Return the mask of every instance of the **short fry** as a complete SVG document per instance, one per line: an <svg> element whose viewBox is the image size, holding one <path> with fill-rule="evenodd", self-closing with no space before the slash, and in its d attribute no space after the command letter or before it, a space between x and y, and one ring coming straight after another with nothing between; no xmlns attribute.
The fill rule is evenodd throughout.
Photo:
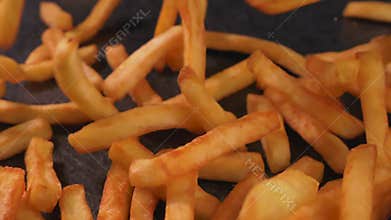
<svg viewBox="0 0 391 220"><path fill-rule="evenodd" d="M53 28L57 28L61 30L66 31L72 29L73 25L73 20L72 15L62 9L59 5L53 2L47 2L45 1L40 3L40 17L41 19L48 27Z"/></svg>
<svg viewBox="0 0 391 220"><path fill-rule="evenodd" d="M136 187L134 190L132 197L130 212L130 220L153 220L154 218L154 211L157 204L159 200L153 193L151 190L144 188Z"/></svg>
<svg viewBox="0 0 391 220"><path fill-rule="evenodd" d="M79 184L70 185L63 188L62 194L59 203L61 215L61 220L72 220L76 219L85 220L93 220L93 218L90 207L88 205L86 200L84 186Z"/></svg>
<svg viewBox="0 0 391 220"><path fill-rule="evenodd" d="M27 174L27 199L30 205L37 210L50 213L53 210L57 203L61 195L61 184L59 180L53 167L53 160L52 156L53 152L53 143L41 138L32 138L28 147L26 151L25 157L25 161Z"/></svg>
<svg viewBox="0 0 391 220"><path fill-rule="evenodd" d="M253 7L266 14L273 15L284 13L295 10L301 7L315 3L319 2L321 0L308 0L306 1L300 0L252 0L246 0L247 3Z"/></svg>
<svg viewBox="0 0 391 220"><path fill-rule="evenodd" d="M0 48L5 49L9 49L14 43L18 34L25 2L24 0L2 0L0 3Z"/></svg>
<svg viewBox="0 0 391 220"><path fill-rule="evenodd" d="M12 127L2 131L0 134L0 160L3 160L13 156L24 151L28 147L30 140L34 137L40 137L46 139L50 139L52 135L52 131L50 125L46 120L38 118L39 119L34 119Z"/></svg>
<svg viewBox="0 0 391 220"><path fill-rule="evenodd" d="M343 12L344 17L351 17L356 18L367 19L375 21L386 22L391 23L391 3L384 2L378 1L365 1L357 2L359 1L354 2L354 1L348 3Z"/></svg>
<svg viewBox="0 0 391 220"><path fill-rule="evenodd" d="M24 179L24 170L18 168L4 167L0 167L0 219L8 220L15 219L16 215L17 215L18 207L21 202L25 186Z"/></svg>

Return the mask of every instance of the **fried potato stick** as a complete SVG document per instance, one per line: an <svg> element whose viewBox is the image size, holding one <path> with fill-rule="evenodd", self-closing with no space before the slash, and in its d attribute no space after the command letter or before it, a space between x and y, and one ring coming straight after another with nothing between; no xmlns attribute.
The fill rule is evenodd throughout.
<svg viewBox="0 0 391 220"><path fill-rule="evenodd" d="M137 187L136 186L133 193L130 211L130 220L153 220L154 218L154 211L159 200L153 193L151 190L145 188Z"/></svg>
<svg viewBox="0 0 391 220"><path fill-rule="evenodd" d="M349 17L365 19L376 21L391 23L391 3L384 2L378 1L354 1L352 2L348 2L343 12L344 17Z"/></svg>
<svg viewBox="0 0 391 220"><path fill-rule="evenodd" d="M313 4L318 2L321 0L304 0L306 1L300 0L246 0L246 1L249 5L266 14L273 15L285 13L291 11L296 10L307 5Z"/></svg>
<svg viewBox="0 0 391 220"><path fill-rule="evenodd" d="M51 58L50 52L48 48L44 45L40 45L33 50L32 50L26 59L24 63L27 64L36 64L49 59Z"/></svg>
<svg viewBox="0 0 391 220"><path fill-rule="evenodd" d="M319 182L321 182L323 178L324 172L324 164L308 156L303 156L289 167L288 168L288 169L292 169L299 170L306 174L306 175L310 176L315 179Z"/></svg>
<svg viewBox="0 0 391 220"><path fill-rule="evenodd" d="M18 207L17 213L15 219L16 220L27 220L25 219L32 220L44 220L44 218L40 212L36 210L28 203L27 199L27 195L28 194L24 193Z"/></svg>
<svg viewBox="0 0 391 220"><path fill-rule="evenodd" d="M65 31L72 29L73 25L73 20L72 15L65 11L57 4L53 2L49 2L45 1L44 2L40 2L40 17L41 19L48 27L53 28L57 28L62 30Z"/></svg>
<svg viewBox="0 0 391 220"><path fill-rule="evenodd" d="M9 128L4 130L0 134L0 160L3 160L13 156L24 151L28 147L30 140L34 137L40 137L46 139L50 139L52 135L52 130L49 123L45 119L37 118Z"/></svg>
<svg viewBox="0 0 391 220"><path fill-rule="evenodd" d="M63 188L62 194L59 203L61 215L61 220L72 220L76 219L85 220L94 220L92 215L91 210L86 200L84 186L79 184L73 184L75 185L70 185Z"/></svg>
<svg viewBox="0 0 391 220"><path fill-rule="evenodd" d="M18 207L21 201L25 186L24 177L24 170L19 168L4 167L0 167L0 219L8 220L15 219L16 215L17 215Z"/></svg>
<svg viewBox="0 0 391 220"><path fill-rule="evenodd" d="M5 49L9 49L14 43L18 34L25 2L24 0L2 0L0 3L0 48Z"/></svg>

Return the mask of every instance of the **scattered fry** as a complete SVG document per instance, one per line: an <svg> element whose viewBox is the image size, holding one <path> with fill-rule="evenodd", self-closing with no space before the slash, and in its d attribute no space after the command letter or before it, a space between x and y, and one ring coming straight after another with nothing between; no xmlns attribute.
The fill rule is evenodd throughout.
<svg viewBox="0 0 391 220"><path fill-rule="evenodd" d="M24 170L18 168L4 167L0 167L0 219L8 220L15 219L18 210L18 206L21 201L25 186L24 179Z"/></svg>
<svg viewBox="0 0 391 220"><path fill-rule="evenodd" d="M59 203L61 214L61 220L72 220L76 219L87 220L93 220L92 214L90 208L87 203L85 196L84 186L79 184L70 185L63 188L62 194Z"/></svg>
<svg viewBox="0 0 391 220"><path fill-rule="evenodd" d="M24 0L2 0L0 3L0 48L5 49L9 49L14 43L18 34L25 2Z"/></svg>
<svg viewBox="0 0 391 220"><path fill-rule="evenodd" d="M343 12L344 17L351 17L356 18L367 19L375 21L386 22L391 23L391 3L384 2L378 1L362 1L360 2L355 1L351 2L348 2L348 3Z"/></svg>
<svg viewBox="0 0 391 220"><path fill-rule="evenodd" d="M284 13L294 10L296 10L301 7L319 2L321 0L308 0L306 1L298 0L251 0L246 0L247 3L253 7L266 14L273 15Z"/></svg>
<svg viewBox="0 0 391 220"><path fill-rule="evenodd" d="M44 2L40 2L40 17L41 19L48 27L53 28L57 28L62 30L65 31L72 29L73 25L73 20L72 15L62 9L59 5L53 2L49 2L45 1Z"/></svg>

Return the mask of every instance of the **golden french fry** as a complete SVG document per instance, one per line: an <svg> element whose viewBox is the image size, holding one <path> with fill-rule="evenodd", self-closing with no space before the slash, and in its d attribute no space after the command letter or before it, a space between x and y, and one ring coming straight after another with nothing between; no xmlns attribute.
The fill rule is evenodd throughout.
<svg viewBox="0 0 391 220"><path fill-rule="evenodd" d="M80 42L84 42L89 40L98 33L101 28L102 28L106 21L121 1L119 0L99 0L95 5L88 15L84 21L79 24L72 30L67 33L68 36L75 38Z"/></svg>
<svg viewBox="0 0 391 220"><path fill-rule="evenodd" d="M0 68L0 78L12 83L16 83L21 81L24 79L24 75L25 75L23 71L19 66L19 65L16 61L11 58L7 57L3 55L0 55L0 64L2 68Z"/></svg>
<svg viewBox="0 0 391 220"><path fill-rule="evenodd" d="M128 91L132 91L139 82L148 74L159 59L165 55L168 50L182 38L182 28L177 26L176 26L154 38L145 44L128 57L123 63L106 78L104 86L104 93L115 100L122 98Z"/></svg>
<svg viewBox="0 0 391 220"><path fill-rule="evenodd" d="M52 57L54 57L56 50L57 47L60 42L64 37L64 32L61 30L57 28L47 28L43 33L41 37L43 44L44 45L49 49L51 56Z"/></svg>
<svg viewBox="0 0 391 220"><path fill-rule="evenodd" d="M206 34L206 40L207 48L211 49L227 51L232 51L250 54L258 50L260 50L270 59L274 62L284 67L294 73L298 75L303 76L308 75L308 71L306 69L306 62L304 57L300 54L291 49L280 44L274 42L252 37L247 36L243 35L226 33L222 32L212 32L208 31Z"/></svg>
<svg viewBox="0 0 391 220"><path fill-rule="evenodd" d="M2 0L0 3L0 48L5 49L9 49L14 43L18 34L25 2L24 0Z"/></svg>
<svg viewBox="0 0 391 220"><path fill-rule="evenodd" d="M156 104L162 102L162 98L155 92L146 79L141 79L139 83L135 86L134 90L129 92L129 94L137 105L141 106L151 104ZM125 48L122 44L118 44L113 46L110 46L105 49L107 62L108 62L110 66L113 70L117 68L120 64L126 60L129 55L127 53Z"/></svg>
<svg viewBox="0 0 391 220"><path fill-rule="evenodd" d="M100 91L103 89L103 85L104 81L102 77L95 69L83 62L82 65L83 71L88 80L93 84L96 89Z"/></svg>
<svg viewBox="0 0 391 220"><path fill-rule="evenodd" d="M50 125L45 119L37 118L9 128L4 130L0 133L0 141L1 139L0 148L0 160L3 160L13 156L24 151L28 147L30 140L34 137L40 137L46 139L50 139L52 135L52 131Z"/></svg>
<svg viewBox="0 0 391 220"><path fill-rule="evenodd" d="M79 74L83 72L82 61L78 55L77 52L78 43L74 40L65 38L65 39L61 41L57 47L54 62L54 76L62 91L76 104L77 104L81 111L94 120L107 117L119 112L111 102L103 97L100 93L87 78L84 74Z"/></svg>
<svg viewBox="0 0 391 220"><path fill-rule="evenodd" d="M66 31L72 29L73 25L73 20L72 15L65 11L57 4L53 2L49 2L45 1L44 2L40 2L40 17L41 19L48 27L53 28L57 28L61 30Z"/></svg>
<svg viewBox="0 0 391 220"><path fill-rule="evenodd" d="M280 14L295 10L304 6L316 3L320 1L321 0L309 0L305 1L301 0L246 0L247 3L251 6L266 14L273 15Z"/></svg>
<svg viewBox="0 0 391 220"><path fill-rule="evenodd" d="M268 165L272 173L276 173L284 169L289 166L290 162L290 148L289 141L284 125L283 116L279 115L280 128L263 137L261 141L263 149L265 153ZM252 94L248 94L247 99L247 113L257 112L261 112L274 111L278 114L278 112L271 102L266 97L258 95Z"/></svg>
<svg viewBox="0 0 391 220"><path fill-rule="evenodd" d="M277 90L266 89L265 94L275 105L283 116L286 122L308 143L317 151L334 171L338 173L342 173L344 169L347 155L349 150L347 146L339 138L332 134L320 123L300 108L294 105L292 101L288 100L288 96Z"/></svg>
<svg viewBox="0 0 391 220"><path fill-rule="evenodd" d="M263 55L261 52L257 51L251 57L248 63L250 69L255 74L256 74L258 86L262 88L274 88L283 92L289 95L292 102L299 107L306 110L309 114L335 133L345 138L354 138L363 132L363 127L362 122L335 104L335 100L320 96L310 93L299 85L296 81L296 79L289 75Z"/></svg>
<svg viewBox="0 0 391 220"><path fill-rule="evenodd" d="M313 159L312 158L308 156L304 156L290 166L288 169L292 169L299 170L306 174L306 175L310 176L315 179L319 182L321 182L323 178L324 171L324 167L323 163Z"/></svg>
<svg viewBox="0 0 391 220"><path fill-rule="evenodd" d="M24 178L24 174L25 174L24 170L19 168L3 167L0 166L0 219L8 220L15 219L16 215L17 215L18 207L21 201L25 186Z"/></svg>
<svg viewBox="0 0 391 220"><path fill-rule="evenodd" d="M319 183L314 179L304 174L303 172L295 170L288 170L268 180L262 182L253 187L246 197L239 215L238 220L253 219L257 219L261 220L266 219L276 219L274 220L286 219L293 212L302 205L315 199L318 189Z"/></svg>
<svg viewBox="0 0 391 220"><path fill-rule="evenodd" d="M211 130L206 134L195 139L191 142L181 147L152 159L138 160L132 163L130 167L129 174L131 184L137 186L150 187L162 185L167 182L170 177L182 175L190 171L199 169L204 165L222 155L236 150L246 144L252 142L273 131L279 127L278 119L278 115L272 112L262 113L253 113L235 121L223 124ZM181 163L179 168L177 163Z"/></svg>
<svg viewBox="0 0 391 220"><path fill-rule="evenodd" d="M53 78L53 60L47 60L34 64L21 64L20 67L24 75L22 80L30 81L35 82L41 82L46 81Z"/></svg>
<svg viewBox="0 0 391 220"><path fill-rule="evenodd" d="M153 220L154 218L154 211L157 204L159 200L154 194L151 190L145 188L137 187L134 190L131 203L130 214L130 219L133 220Z"/></svg>
<svg viewBox="0 0 391 220"><path fill-rule="evenodd" d="M28 147L26 151L25 157L25 161L27 173L27 197L29 204L37 210L50 213L53 210L57 203L61 195L61 184L59 180L53 167L53 160L52 156L53 152L53 143L41 138L32 138Z"/></svg>
<svg viewBox="0 0 391 220"><path fill-rule="evenodd" d="M195 109L195 112L202 123L203 127L207 131L223 123L235 120L237 118L232 114L230 114L223 109L212 96L208 94L207 90L205 89L204 84L194 71L194 70L187 66L185 66L181 71L178 78L178 83L180 87L182 93L185 97L190 106Z"/></svg>
<svg viewBox="0 0 391 220"><path fill-rule="evenodd" d="M356 18L367 19L375 21L386 22L391 23L391 3L384 2L378 1L364 1L360 2L357 1L353 2L349 2L346 6L343 12L344 17L351 17Z"/></svg>
<svg viewBox="0 0 391 220"><path fill-rule="evenodd" d="M171 181L167 185L166 195L166 199L165 220L194 220L195 198L195 194L196 186L198 186L197 179L197 171L192 171L192 172L176 178ZM180 210L180 212L177 211Z"/></svg>
<svg viewBox="0 0 391 220"><path fill-rule="evenodd" d="M33 50L32 50L26 59L24 63L27 64L36 64L46 60L50 59L51 56L50 53L49 49L44 45L40 45Z"/></svg>
<svg viewBox="0 0 391 220"><path fill-rule="evenodd" d="M374 189L374 177L376 162L376 146L372 145L361 145L352 149L348 155L347 162L343 177L342 186L341 208L340 219L346 220L355 219L371 219L372 213Z"/></svg>
<svg viewBox="0 0 391 220"><path fill-rule="evenodd" d="M68 138L69 143L80 153L84 153L107 149L112 142L129 137L136 137L153 131L174 128L184 128L194 132L198 132L202 130L199 125L199 122L191 117L191 110L180 104L174 104L170 105L167 104L163 105L154 105L135 108L95 122L91 123L75 133L69 135Z"/></svg>
<svg viewBox="0 0 391 220"><path fill-rule="evenodd" d="M91 210L86 200L84 186L79 184L73 184L75 185L70 185L63 188L62 194L59 203L61 214L61 220L72 220L76 219L87 220L93 220Z"/></svg>
<svg viewBox="0 0 391 220"><path fill-rule="evenodd" d="M95 63L97 61L98 51L97 45L93 44L89 44L91 45L84 46L79 48L78 51L79 56L81 57L86 64L91 65Z"/></svg>
<svg viewBox="0 0 391 220"><path fill-rule="evenodd" d="M6 92L6 81L0 78L0 98L5 96Z"/></svg>
<svg viewBox="0 0 391 220"><path fill-rule="evenodd" d="M113 162L107 174L106 180L105 182L101 200L98 213L97 220L121 220L128 219L130 207L130 202L132 195L132 189L129 183L127 169L123 168L120 164Z"/></svg>
<svg viewBox="0 0 391 220"><path fill-rule="evenodd" d="M20 202L18 208L16 215L15 220L27 220L25 219L32 220L44 220L44 219L41 213L33 208L30 204L29 205L27 199L27 195L28 194L24 193Z"/></svg>
<svg viewBox="0 0 391 220"><path fill-rule="evenodd" d="M206 12L206 8L203 4L203 0L189 0L187 1L177 1L177 5L182 21L183 30L184 48L184 66L188 66L193 69L199 78L203 80L205 78L206 58L205 32L204 21Z"/></svg>
<svg viewBox="0 0 391 220"><path fill-rule="evenodd" d="M384 144L388 130L388 121L385 101L386 97L386 92L385 73L382 61L380 55L374 52L363 52L358 54L358 57L360 61L360 68L358 76L358 82L360 90L360 97L365 128L366 139L367 143L376 145L377 149L378 160L380 161L384 160L388 161L385 157L384 153L388 153L391 157L391 146L385 148Z"/></svg>

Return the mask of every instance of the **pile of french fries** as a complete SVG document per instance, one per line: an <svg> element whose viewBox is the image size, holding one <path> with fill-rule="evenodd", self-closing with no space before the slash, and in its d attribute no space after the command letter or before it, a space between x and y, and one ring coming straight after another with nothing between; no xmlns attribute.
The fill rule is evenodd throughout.
<svg viewBox="0 0 391 220"><path fill-rule="evenodd" d="M53 2L40 2L40 18L49 27L42 35L42 44L32 50L24 63L18 63L10 57L0 56L0 85L25 81L40 82L54 78L61 91L70 99L69 103L42 105L29 105L0 99L0 122L15 125L0 132L0 159L4 160L25 151L25 169L0 166L0 220L44 220L42 213L52 213L58 202L62 220L89 220L94 218L86 199L84 185L76 184L63 187L53 167L53 149L51 124L69 125L90 123L68 136L69 144L78 152L83 154L107 149L112 164L108 171L97 216L97 220L153 220L155 208L160 200L165 200L165 220L209 219L218 220L282 219L297 220L302 219L381 220L391 216L391 136L387 114L391 109L391 35L377 36L369 42L344 51L326 52L304 56L278 43L242 35L205 30L204 24L207 11L207 0L164 0L153 38L129 55L122 44L105 47L107 61L113 72L105 79L90 66L97 60L97 45L81 45L96 35L119 4L120 0L99 0L84 21L74 27L72 15ZM150 132L174 128L181 128L200 135L188 143L175 149L165 149L155 154L139 141L139 137ZM0 47L9 49L15 40L23 10L24 0L0 0ZM167 67L179 72L178 81L181 94L164 101L147 81L146 76L154 69L160 71ZM307 156L291 158L291 147L285 124L297 132L323 159L328 166L343 177L323 183L324 164ZM390 22L391 4L376 2L350 2L344 12L345 16ZM207 49L230 51L249 54L248 58L206 79L205 74ZM248 94L246 102L248 114L240 118L221 107L217 101L255 83L264 94ZM317 1L269 0L247 0L249 4L268 14L283 13ZM197 185L199 179L237 183L222 202ZM363 121L350 114L338 99L346 92L357 97L361 102ZM113 103L129 95L138 106L120 113ZM261 141L268 169L272 175L267 175L261 154L247 151L246 144ZM349 149L343 140L356 138L365 132L366 142ZM178 15L181 19L181 25L175 25Z"/></svg>

